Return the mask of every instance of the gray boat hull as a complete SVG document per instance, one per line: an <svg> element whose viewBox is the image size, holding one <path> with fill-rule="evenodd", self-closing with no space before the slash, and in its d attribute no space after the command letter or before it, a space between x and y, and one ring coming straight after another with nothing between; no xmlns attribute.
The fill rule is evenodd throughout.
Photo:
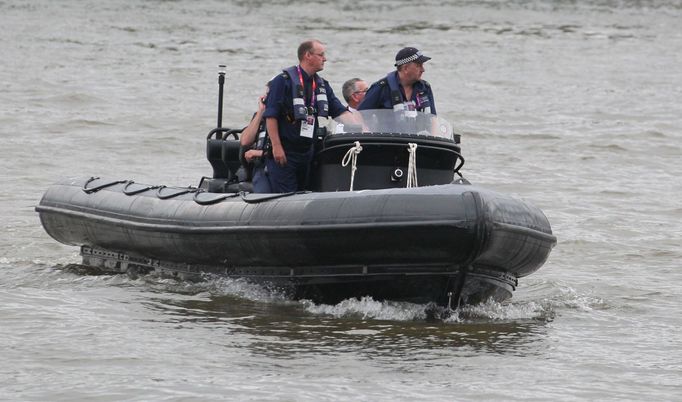
<svg viewBox="0 0 682 402"><path fill-rule="evenodd" d="M196 189L144 185L132 182L87 178L65 180L49 188L36 208L46 232L59 242L82 247L83 263L117 272L157 271L189 278L207 273L245 278L291 289L292 297L328 302L367 295L380 299L399 299L447 303L455 293L459 302L474 303L491 297L499 301L510 297L518 280L542 267L556 241L547 219L540 210L527 203L489 190L463 183L407 188L272 195L207 193Z"/></svg>

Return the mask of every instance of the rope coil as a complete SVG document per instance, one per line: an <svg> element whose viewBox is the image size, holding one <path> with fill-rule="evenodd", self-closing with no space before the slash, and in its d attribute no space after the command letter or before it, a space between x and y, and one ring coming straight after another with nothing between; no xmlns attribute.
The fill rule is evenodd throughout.
<svg viewBox="0 0 682 402"><path fill-rule="evenodd" d="M409 143L408 146L409 158L408 162L407 175L407 188L418 187L417 174L416 151L418 147L416 143Z"/></svg>
<svg viewBox="0 0 682 402"><path fill-rule="evenodd" d="M360 152L362 152L362 147L359 141L355 141L354 147L350 148L344 156L342 160L342 167L346 167L351 162L351 176L350 187L349 191L353 191L355 173L357 169L357 157Z"/></svg>

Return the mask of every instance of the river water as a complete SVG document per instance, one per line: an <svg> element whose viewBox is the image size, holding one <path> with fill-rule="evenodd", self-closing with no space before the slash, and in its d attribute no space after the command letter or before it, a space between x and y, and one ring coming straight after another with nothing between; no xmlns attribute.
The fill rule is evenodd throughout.
<svg viewBox="0 0 682 402"><path fill-rule="evenodd" d="M682 2L670 0L480 1L275 1L4 1L0 1L0 181L0 400L23 401L157 400L178 401L239 400L284 401L360 400L682 400L682 269L682 73ZM238 128L249 120L264 83L282 67L294 64L297 44L312 36L327 43L328 62L323 73L338 94L345 79L358 76L374 82L392 69L394 55L402 46L415 46L431 57L424 75L434 89L438 112L463 134L464 174L471 182L522 198L543 209L559 241L544 268L523 280L510 303L467 307L443 323L424 320L422 305L350 299L334 306L292 301L239 281L215 280L192 284L151 277L96 275L67 268L80 261L77 248L58 244L45 234L33 209L47 186L63 177L92 175L170 185L196 185L200 177L212 173L204 155L204 139L217 120L217 64L228 65L224 122Z"/></svg>

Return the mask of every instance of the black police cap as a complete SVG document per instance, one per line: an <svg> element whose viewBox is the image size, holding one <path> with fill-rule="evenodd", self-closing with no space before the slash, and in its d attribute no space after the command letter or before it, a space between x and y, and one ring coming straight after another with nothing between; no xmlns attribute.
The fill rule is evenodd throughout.
<svg viewBox="0 0 682 402"><path fill-rule="evenodd" d="M396 60L395 67L412 62L422 63L427 61L431 59L430 57L423 55L421 51L413 47L405 47L399 51L396 55L395 60Z"/></svg>

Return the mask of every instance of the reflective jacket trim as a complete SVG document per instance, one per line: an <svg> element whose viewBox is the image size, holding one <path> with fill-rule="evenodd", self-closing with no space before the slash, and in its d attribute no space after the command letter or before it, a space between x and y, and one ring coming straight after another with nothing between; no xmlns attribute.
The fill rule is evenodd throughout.
<svg viewBox="0 0 682 402"><path fill-rule="evenodd" d="M292 66L282 71L288 79L292 87L292 99L294 120L306 120L308 115L304 97L304 90L299 81L293 77L298 77L298 71L297 66ZM317 73L314 77L317 87L315 91L316 105L316 115L320 117L328 117L329 113L328 103L324 81Z"/></svg>

